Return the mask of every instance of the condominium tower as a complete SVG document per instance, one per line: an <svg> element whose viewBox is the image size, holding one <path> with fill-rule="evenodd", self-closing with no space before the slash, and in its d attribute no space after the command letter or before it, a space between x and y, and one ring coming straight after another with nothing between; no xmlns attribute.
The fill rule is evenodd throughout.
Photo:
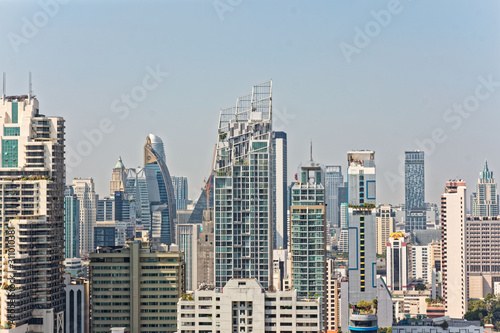
<svg viewBox="0 0 500 333"><path fill-rule="evenodd" d="M441 196L442 259L443 285L443 295L446 315L452 318L463 318L468 308L468 288L466 270L467 263L466 230L466 182L459 180L455 180L446 182L445 192Z"/></svg>
<svg viewBox="0 0 500 333"><path fill-rule="evenodd" d="M486 161L482 172L480 172L480 176L478 180L477 187L475 195L473 199L472 216L482 217L495 216L499 216L499 211L497 189L497 185L493 176L493 172L489 170L487 162Z"/></svg>
<svg viewBox="0 0 500 333"><path fill-rule="evenodd" d="M76 178L73 180L72 187L74 192L79 202L79 217L80 221L79 234L79 243L80 247L79 252L79 256L83 258L95 250L94 243L94 229L96 225L97 217L97 202L98 198L95 189L95 185L92 178L88 178L84 179L80 178Z"/></svg>
<svg viewBox="0 0 500 333"><path fill-rule="evenodd" d="M273 247L274 249L287 248L288 239L287 222L287 197L287 136L285 132L273 132L272 135L272 179L271 177L273 196L273 212L274 228Z"/></svg>
<svg viewBox="0 0 500 333"><path fill-rule="evenodd" d="M272 252L273 236L272 209L273 203L271 183L272 173L271 164L272 154L271 136L272 130L271 81L253 86L251 94L238 98L235 106L220 110L218 138L214 171L215 179L215 287L222 289L231 278L256 278L265 289L272 285Z"/></svg>
<svg viewBox="0 0 500 333"><path fill-rule="evenodd" d="M341 202L339 196L339 187L342 187L344 184L344 180L341 166L334 166L330 165L325 167L325 194L327 218L330 228L340 228L340 215L339 211Z"/></svg>
<svg viewBox="0 0 500 333"><path fill-rule="evenodd" d="M64 332L64 322L65 296L63 273L64 249L64 196L65 174L64 145L64 120L59 117L46 117L40 113L38 100L30 95L19 96L3 96L0 100L0 120L2 124L1 143L2 155L0 173L0 188L3 207L0 212L4 237L2 242L3 254L2 287L0 291L0 323L2 330L9 333L14 326L16 332Z"/></svg>

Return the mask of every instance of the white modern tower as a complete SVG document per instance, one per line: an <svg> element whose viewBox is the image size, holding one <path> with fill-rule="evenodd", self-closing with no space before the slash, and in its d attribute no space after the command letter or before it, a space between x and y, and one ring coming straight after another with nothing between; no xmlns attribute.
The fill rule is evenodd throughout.
<svg viewBox="0 0 500 333"><path fill-rule="evenodd" d="M443 283L443 294L446 314L452 318L462 318L468 309L468 288L466 270L466 201L466 181L456 180L446 182L445 192L441 196L441 215L442 237L442 261Z"/></svg>
<svg viewBox="0 0 500 333"><path fill-rule="evenodd" d="M65 174L64 145L64 119L59 117L47 117L39 113L39 102L31 94L20 96L3 96L0 100L1 145L0 194L2 205L0 212L3 233L2 244L2 265L0 297L0 324L2 332L64 332L64 322L65 296L63 273L64 249L64 196Z"/></svg>
<svg viewBox="0 0 500 333"><path fill-rule="evenodd" d="M95 185L92 178L83 179L77 178L73 180L72 186L75 194L79 202L80 216L80 225L79 229L80 235L80 245L79 254L82 259L95 250L94 245L94 229L96 225L97 213L97 195L95 191Z"/></svg>

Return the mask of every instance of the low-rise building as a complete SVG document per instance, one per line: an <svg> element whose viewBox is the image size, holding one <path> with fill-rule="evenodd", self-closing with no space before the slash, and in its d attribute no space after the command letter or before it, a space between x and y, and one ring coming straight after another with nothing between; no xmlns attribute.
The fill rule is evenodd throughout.
<svg viewBox="0 0 500 333"><path fill-rule="evenodd" d="M214 333L237 332L288 332L292 333L303 332L319 332L323 329L322 314L322 298L310 299L302 299L297 297L297 291L281 291L271 292L267 291L254 279L230 279L220 293L214 290L197 290L191 294L185 295L179 300L177 309L178 315L178 333L194 333L209 332Z"/></svg>
<svg viewBox="0 0 500 333"><path fill-rule="evenodd" d="M393 333L411 333L415 332L424 333L483 333L483 328L478 321L469 321L462 319L451 319L447 316L443 317L431 319L405 320L393 325L392 330Z"/></svg>

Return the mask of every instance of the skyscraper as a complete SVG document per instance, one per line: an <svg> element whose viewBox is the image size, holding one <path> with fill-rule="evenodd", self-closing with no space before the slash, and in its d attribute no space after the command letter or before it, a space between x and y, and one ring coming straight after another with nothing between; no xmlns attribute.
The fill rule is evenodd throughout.
<svg viewBox="0 0 500 333"><path fill-rule="evenodd" d="M324 171L321 166L313 161L311 155L311 160L300 167L299 181L292 188L291 227L292 277L292 289L297 290L298 297L325 297L326 281L326 240L327 234L324 177Z"/></svg>
<svg viewBox="0 0 500 333"><path fill-rule="evenodd" d="M273 212L274 228L273 247L274 249L287 248L288 239L287 224L287 208L288 210L287 200L287 136L285 132L272 132L272 171L273 177L271 178L273 195Z"/></svg>
<svg viewBox="0 0 500 333"><path fill-rule="evenodd" d="M376 184L375 163L374 158L376 154L372 151L353 151L348 153L348 201L349 219L348 223L349 235L349 258L348 262L349 278L349 303L355 304L362 300L371 302L376 296L376 223L375 219L376 211L375 207L376 191Z"/></svg>
<svg viewBox="0 0 500 333"><path fill-rule="evenodd" d="M117 162L117 163L113 169L112 175L112 179L110 182L110 195L112 196L118 191L124 191L125 187L126 173L126 169L122 161L121 157L120 156Z"/></svg>
<svg viewBox="0 0 500 333"><path fill-rule="evenodd" d="M75 178L72 185L74 192L78 199L80 211L80 226L79 230L80 234L79 245L80 243L79 256L82 258L95 250L94 245L94 229L96 225L97 215L97 195L95 191L95 186L92 178L85 179L79 178Z"/></svg>
<svg viewBox="0 0 500 333"><path fill-rule="evenodd" d="M151 228L151 236L155 244L159 242L169 245L175 242L175 231L177 218L176 213L175 193L171 177L166 162L162 139L155 135L149 133L144 148L144 170L152 170L153 179L151 179L150 173L146 173L147 178L149 174L148 187L150 198L152 215Z"/></svg>
<svg viewBox="0 0 500 333"><path fill-rule="evenodd" d="M187 209L188 197L188 181L187 177L182 177L172 176L172 181L175 195L176 205L176 210L185 210Z"/></svg>
<svg viewBox="0 0 500 333"><path fill-rule="evenodd" d="M271 81L253 86L251 94L238 98L235 106L220 111L215 168L214 166L215 184L215 284L216 288L223 288L230 278L256 278L265 289L272 285L272 248L273 240L272 207L273 202L271 184L272 173L271 136L272 130Z"/></svg>
<svg viewBox="0 0 500 333"><path fill-rule="evenodd" d="M80 248L79 243L80 235L79 231L80 225L80 211L79 202L75 194L72 186L67 186L65 192L64 200L65 216L64 215L65 223L65 258L74 258L79 257L79 252Z"/></svg>
<svg viewBox="0 0 500 333"><path fill-rule="evenodd" d="M480 176L478 180L476 191L476 195L473 200L472 216L484 217L493 216L499 216L499 211L497 189L497 185L493 176L493 172L489 170L487 162L486 161L482 172L480 172Z"/></svg>
<svg viewBox="0 0 500 333"><path fill-rule="evenodd" d="M325 166L325 183L327 215L327 221L331 228L340 228L340 217L339 210L341 202L339 202L339 187L343 187L344 181L341 166Z"/></svg>
<svg viewBox="0 0 500 333"><path fill-rule="evenodd" d="M410 232L416 229L426 229L425 198L424 152L416 150L414 151L405 151L405 207L406 213L405 228L406 232Z"/></svg>
<svg viewBox="0 0 500 333"><path fill-rule="evenodd" d="M3 129L1 136L2 158L0 172L0 188L3 207L0 212L3 234L3 260L2 285L0 303L0 324L2 328L10 329L14 327L17 332L64 332L64 322L65 296L63 273L64 249L64 192L65 188L64 131L64 119L57 117L47 117L39 113L39 102L31 94L20 96L3 96L0 100L1 121Z"/></svg>
<svg viewBox="0 0 500 333"><path fill-rule="evenodd" d="M445 311L447 315L453 318L462 318L468 308L468 288L466 272L467 261L466 232L466 182L459 180L455 180L446 182L445 193L441 195L441 208L442 250L443 296L445 305Z"/></svg>
<svg viewBox="0 0 500 333"><path fill-rule="evenodd" d="M387 243L391 234L395 231L395 213L391 205L385 205L377 208L376 219L376 238L377 254L382 254L385 252Z"/></svg>

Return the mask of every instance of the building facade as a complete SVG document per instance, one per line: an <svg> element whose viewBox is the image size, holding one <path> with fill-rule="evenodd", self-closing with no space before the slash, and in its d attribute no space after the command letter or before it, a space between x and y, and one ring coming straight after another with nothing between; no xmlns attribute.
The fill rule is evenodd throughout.
<svg viewBox="0 0 500 333"><path fill-rule="evenodd" d="M326 238L327 234L324 177L324 171L321 166L313 161L311 155L311 160L300 168L299 180L292 188L291 225L292 280L292 289L297 290L298 297L325 297L326 281Z"/></svg>
<svg viewBox="0 0 500 333"><path fill-rule="evenodd" d="M80 247L79 252L79 256L82 258L86 257L88 254L94 251L94 229L96 225L97 217L97 203L98 197L95 191L95 185L92 178L85 179L79 178L74 178L72 185L74 192L78 199L80 212L79 211L80 226L79 231L80 235L79 240Z"/></svg>
<svg viewBox="0 0 500 333"><path fill-rule="evenodd" d="M197 283L198 271L198 262L197 258L198 248L199 233L202 228L202 224L178 224L176 233L177 237L176 243L179 247L179 251L183 251L184 253L186 285L186 290L189 291L196 290L198 287Z"/></svg>
<svg viewBox="0 0 500 333"><path fill-rule="evenodd" d="M407 290L408 284L408 249L404 234L400 233L392 233L387 242L386 256L387 274L387 287L392 291L403 291Z"/></svg>
<svg viewBox="0 0 500 333"><path fill-rule="evenodd" d="M417 151L405 151L405 205L406 213L405 228L406 232L410 232L416 229L426 229L425 217L418 213L418 210L421 210L425 208L425 185L424 152L416 150Z"/></svg>
<svg viewBox="0 0 500 333"><path fill-rule="evenodd" d="M252 94L238 98L235 106L221 110L220 114L214 173L215 184L215 287L222 288L232 278L256 278L265 289L272 285L273 210L272 185L272 152L271 135L272 131L271 82L266 82L252 87Z"/></svg>
<svg viewBox="0 0 500 333"><path fill-rule="evenodd" d="M188 197L188 181L187 177L184 177L172 176L172 181L175 195L176 205L176 209L179 210L187 210L187 205L189 200Z"/></svg>
<svg viewBox="0 0 500 333"><path fill-rule="evenodd" d="M443 288L443 295L446 315L452 318L462 318L468 309L467 257L466 236L466 182L459 180L457 181L447 181L445 189L445 193L441 195L442 256Z"/></svg>
<svg viewBox="0 0 500 333"><path fill-rule="evenodd" d="M473 199L472 206L472 216L479 217L498 216L499 214L497 187L496 181L493 177L493 172L489 170L487 162L486 161L483 170L480 174L477 185L476 189L476 193Z"/></svg>
<svg viewBox="0 0 500 333"><path fill-rule="evenodd" d="M342 187L344 184L344 180L341 166L334 166L330 165L325 167L325 183L327 214L327 221L331 228L340 228L340 211L339 211L341 203L339 199L339 187Z"/></svg>
<svg viewBox="0 0 500 333"><path fill-rule="evenodd" d="M80 225L80 214L79 201L74 193L73 187L67 186L65 190L64 202L65 216L64 214L65 224L65 258L74 258L79 257L80 253L80 247L79 243L80 235L79 231Z"/></svg>
<svg viewBox="0 0 500 333"><path fill-rule="evenodd" d="M341 278L335 270L335 261L332 259L327 259L327 270L326 291L324 301L324 305L326 312L325 322L325 326L326 330L334 331L338 331L341 329L340 316Z"/></svg>
<svg viewBox="0 0 500 333"><path fill-rule="evenodd" d="M288 241L287 218L287 197L287 136L285 132L272 132L272 168L271 172L272 176L273 206L274 233L273 242L273 249L287 248Z"/></svg>
<svg viewBox="0 0 500 333"><path fill-rule="evenodd" d="M376 219L376 236L377 250L377 254L381 255L385 252L387 243L391 234L395 232L395 213L390 205L384 205L377 208Z"/></svg>
<svg viewBox="0 0 500 333"><path fill-rule="evenodd" d="M296 291L283 291L269 292L255 279L231 279L226 285L222 293L211 290L196 290L193 294L179 300L177 309L179 333L195 333L210 332L214 333L235 332L320 332L323 326L322 319L322 298L312 300L299 298Z"/></svg>
<svg viewBox="0 0 500 333"><path fill-rule="evenodd" d="M8 331L55 332L63 332L64 326L65 294L64 290L63 267L65 243L64 234L64 222L65 161L64 157L65 133L64 119L59 117L47 117L39 113L39 101L30 94L21 96L3 96L0 100L0 121L2 125L1 142L0 194L2 199L2 208L0 212L3 232L2 243L3 252L2 287L0 291L0 326Z"/></svg>
<svg viewBox="0 0 500 333"><path fill-rule="evenodd" d="M177 332L177 301L185 291L184 256L182 252L162 252L152 251L150 242L135 241L127 243L127 247L101 247L97 252L90 254L90 285L92 316L92 333L108 333L112 327L124 327L126 333L155 332Z"/></svg>
<svg viewBox="0 0 500 333"><path fill-rule="evenodd" d="M66 273L65 278L66 306L66 313L65 332L80 333L90 333L90 321L89 314L90 316L89 301L89 280L82 278L73 278Z"/></svg>

